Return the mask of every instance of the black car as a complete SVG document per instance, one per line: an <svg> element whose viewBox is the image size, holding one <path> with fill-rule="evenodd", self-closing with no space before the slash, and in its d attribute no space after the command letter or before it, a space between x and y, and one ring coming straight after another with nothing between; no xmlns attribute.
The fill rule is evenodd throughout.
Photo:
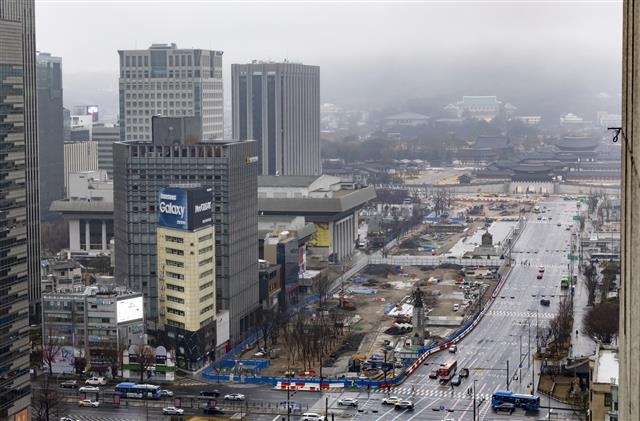
<svg viewBox="0 0 640 421"><path fill-rule="evenodd" d="M224 414L223 409L220 407L214 406L216 407L208 407L204 408L204 413L206 414L217 415Z"/></svg>
<svg viewBox="0 0 640 421"><path fill-rule="evenodd" d="M541 299L540 302L541 305L544 306L549 306L550 304L550 300L548 299Z"/></svg>
<svg viewBox="0 0 640 421"><path fill-rule="evenodd" d="M220 392L217 390L208 390L204 391L200 391L200 396L207 397L218 397L220 396Z"/></svg>

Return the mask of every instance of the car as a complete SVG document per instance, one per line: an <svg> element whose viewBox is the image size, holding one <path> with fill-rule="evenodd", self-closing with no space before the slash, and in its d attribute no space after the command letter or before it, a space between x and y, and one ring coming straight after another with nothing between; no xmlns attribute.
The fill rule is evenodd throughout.
<svg viewBox="0 0 640 421"><path fill-rule="evenodd" d="M242 401L245 400L245 395L237 393L232 393L234 394L229 394L225 395L223 399L226 400L238 401Z"/></svg>
<svg viewBox="0 0 640 421"><path fill-rule="evenodd" d="M58 385L62 388L77 388L78 386L78 384L76 380L68 380L63 382Z"/></svg>
<svg viewBox="0 0 640 421"><path fill-rule="evenodd" d="M539 272L544 273L545 271L545 270L544 266L540 266L539 268Z"/></svg>
<svg viewBox="0 0 640 421"><path fill-rule="evenodd" d="M99 392L100 390L101 389L97 386L82 386L84 387L80 387L78 391L82 393L93 392Z"/></svg>
<svg viewBox="0 0 640 421"><path fill-rule="evenodd" d="M437 370L432 370L431 372L430 370L429 377L431 379L436 379L438 377L438 373Z"/></svg>
<svg viewBox="0 0 640 421"><path fill-rule="evenodd" d="M85 379L85 384L88 385L97 386L102 385L106 385L107 383L104 377L92 377L86 380Z"/></svg>
<svg viewBox="0 0 640 421"><path fill-rule="evenodd" d="M220 392L216 389L215 390L211 390L201 391L199 393L200 396L209 397L216 397L220 396Z"/></svg>
<svg viewBox="0 0 640 421"><path fill-rule="evenodd" d="M413 402L412 402L408 400L402 400L400 401L393 406L397 410L404 410L413 411L414 407Z"/></svg>
<svg viewBox="0 0 640 421"><path fill-rule="evenodd" d="M346 406L357 407L358 405L358 400L353 398L346 397L344 398L340 398L338 401L338 405L341 406Z"/></svg>
<svg viewBox="0 0 640 421"><path fill-rule="evenodd" d="M78 403L79 406L84 407L97 407L99 406L99 402L97 401L93 401L89 399L83 399L85 400L80 400Z"/></svg>
<svg viewBox="0 0 640 421"><path fill-rule="evenodd" d="M570 231L571 229L571 227L567 227L566 226L565 231Z"/></svg>
<svg viewBox="0 0 640 421"><path fill-rule="evenodd" d="M459 374L455 374L457 375L454 375L450 382L451 384L455 386L459 386L461 383L462 379L460 375Z"/></svg>
<svg viewBox="0 0 640 421"><path fill-rule="evenodd" d="M459 303L458 305L457 303L453 305L452 309L455 313L456 312L459 310Z"/></svg>
<svg viewBox="0 0 640 421"><path fill-rule="evenodd" d="M493 407L494 412L505 411L510 413L510 414L514 412L515 410L515 404L506 402L504 402L500 404Z"/></svg>
<svg viewBox="0 0 640 421"><path fill-rule="evenodd" d="M458 349L457 345L451 345L450 347L449 345L448 352L451 353L456 353Z"/></svg>
<svg viewBox="0 0 640 421"><path fill-rule="evenodd" d="M163 389L164 390L160 390L160 396L165 397L171 397L175 394L173 392L169 390Z"/></svg>
<svg viewBox="0 0 640 421"><path fill-rule="evenodd" d="M80 421L78 420L74 420L73 418L66 416L64 416L60 418L59 421Z"/></svg>
<svg viewBox="0 0 640 421"><path fill-rule="evenodd" d="M224 414L223 408L215 406L214 407L208 406L209 407L205 407L203 410L205 414L215 415L219 415Z"/></svg>
<svg viewBox="0 0 640 421"><path fill-rule="evenodd" d="M541 299L540 302L541 305L544 306L550 306L550 300L548 299Z"/></svg>
<svg viewBox="0 0 640 421"><path fill-rule="evenodd" d="M560 227L563 225L561 223L557 223L557 226Z"/></svg>
<svg viewBox="0 0 640 421"><path fill-rule="evenodd" d="M184 414L184 410L181 408L179 408L171 406L172 407L167 407L163 408L162 413L163 411L163 415L182 415Z"/></svg>
<svg viewBox="0 0 640 421"><path fill-rule="evenodd" d="M307 412L308 413L303 413L302 416L301 420L304 421L325 421L325 418L321 415L317 413Z"/></svg>
<svg viewBox="0 0 640 421"><path fill-rule="evenodd" d="M543 274L542 273L538 273L536 277L538 280L543 278Z"/></svg>
<svg viewBox="0 0 640 421"><path fill-rule="evenodd" d="M463 378L469 377L469 369L467 368L461 368L460 373L459 371L459 375L462 379Z"/></svg>
<svg viewBox="0 0 640 421"><path fill-rule="evenodd" d="M385 405L394 405L400 401L401 400L399 397L395 396L389 396L391 397L386 397L382 399L382 404Z"/></svg>

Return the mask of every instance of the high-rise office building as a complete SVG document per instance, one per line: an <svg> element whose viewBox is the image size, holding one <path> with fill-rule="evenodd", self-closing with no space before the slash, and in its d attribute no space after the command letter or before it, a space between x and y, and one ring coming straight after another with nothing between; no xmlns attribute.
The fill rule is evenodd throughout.
<svg viewBox="0 0 640 421"><path fill-rule="evenodd" d="M174 44L153 44L150 48L143 50L120 50L119 109L120 141L151 140L152 127L150 119L154 116L201 116L202 134L202 141L206 141L223 138L223 104L222 51L195 49L180 49Z"/></svg>
<svg viewBox="0 0 640 421"><path fill-rule="evenodd" d="M39 52L36 59L37 67L37 87L39 156L40 202L40 209L43 220L54 219L58 217L57 213L48 211L51 203L64 197L64 174L63 145L64 141L63 120L63 99L61 59L50 54Z"/></svg>
<svg viewBox="0 0 640 421"><path fill-rule="evenodd" d="M254 61L248 64L232 64L232 99L233 139L255 139L258 143L258 155L261 167L260 175L321 175L320 140L320 72L319 67L287 62L282 63Z"/></svg>
<svg viewBox="0 0 640 421"><path fill-rule="evenodd" d="M32 313L35 317L39 308L40 296L39 262L33 259L39 255L39 223L38 204L36 94L33 0L18 1L0 0L0 122L0 144L3 152L0 161L3 182L0 187L0 237L1 238L0 265L3 269L0 273L0 307L2 311L2 328L0 332L0 373L0 420L27 420L30 402L29 345L30 303L33 303Z"/></svg>
<svg viewBox="0 0 640 421"><path fill-rule="evenodd" d="M158 195L161 188L178 184L190 184L213 188L213 219L215 231L216 281L217 308L229 309L231 341L235 343L247 335L253 325L252 314L259 304L257 202L257 172L256 141L225 141L201 142L197 141L199 122L197 117L185 118L157 118L153 119L153 142L117 142L114 146L114 201L115 277L118 282L125 282L131 289L144 292L146 297L145 304L149 331L157 330L159 293L158 282L156 229L158 225ZM192 135L188 127L195 127L196 134Z"/></svg>
<svg viewBox="0 0 640 421"><path fill-rule="evenodd" d="M41 316L40 307L41 296L40 273L40 222L39 199L38 161L37 100L35 32L34 0L0 0L0 19L20 22L22 26L22 50L24 114L25 173L26 195L26 206L27 260L29 287L30 319L32 324L40 323Z"/></svg>
<svg viewBox="0 0 640 421"><path fill-rule="evenodd" d="M175 344L177 366L190 370L197 370L209 363L210 357L215 352L216 344L215 254L215 241L212 214L212 188L182 188L168 187L160 190L158 202L157 255L159 302L159 330L164 331L163 342Z"/></svg>
<svg viewBox="0 0 640 421"><path fill-rule="evenodd" d="M112 178L113 174L113 143L119 141L119 129L117 126L113 127L100 126L96 127L93 127L92 136L92 140L97 143L98 161L98 169L107 171L109 178Z"/></svg>

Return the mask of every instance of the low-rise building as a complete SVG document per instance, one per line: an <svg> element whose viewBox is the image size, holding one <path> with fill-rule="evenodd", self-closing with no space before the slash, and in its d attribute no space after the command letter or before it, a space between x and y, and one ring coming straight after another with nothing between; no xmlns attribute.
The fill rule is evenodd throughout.
<svg viewBox="0 0 640 421"><path fill-rule="evenodd" d="M131 344L139 343L144 334L143 298L141 293L132 292L120 287L109 285L93 285L91 286L76 286L72 292L51 292L42 294L43 320L43 345L45 362L50 360L53 373L92 372L109 376L115 375L120 368L120 353Z"/></svg>
<svg viewBox="0 0 640 421"><path fill-rule="evenodd" d="M618 421L618 397L619 361L617 349L598 349L591 360L592 373L591 377L589 407L590 414L589 421Z"/></svg>

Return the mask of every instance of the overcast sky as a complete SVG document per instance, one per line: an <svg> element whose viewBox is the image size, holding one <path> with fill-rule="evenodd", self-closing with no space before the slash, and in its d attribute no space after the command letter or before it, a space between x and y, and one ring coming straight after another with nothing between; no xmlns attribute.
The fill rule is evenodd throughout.
<svg viewBox="0 0 640 421"><path fill-rule="evenodd" d="M246 62L252 59L290 60L321 66L323 100L346 100L348 96L362 96L392 79L419 80L421 74L442 84L447 75L473 74L479 70L494 73L508 68L510 73L529 72L534 66L536 74L577 73L594 73L597 80L610 73L619 80L622 22L622 2L490 2L478 1L456 2L275 2L257 1L251 2L183 1L58 1L36 0L37 49L62 57L66 88L74 89L75 78L90 72L112 74L117 84L118 49L147 48L150 44L175 42L179 47L223 49L224 77L228 87L229 64ZM419 96L414 87L405 91Z"/></svg>

